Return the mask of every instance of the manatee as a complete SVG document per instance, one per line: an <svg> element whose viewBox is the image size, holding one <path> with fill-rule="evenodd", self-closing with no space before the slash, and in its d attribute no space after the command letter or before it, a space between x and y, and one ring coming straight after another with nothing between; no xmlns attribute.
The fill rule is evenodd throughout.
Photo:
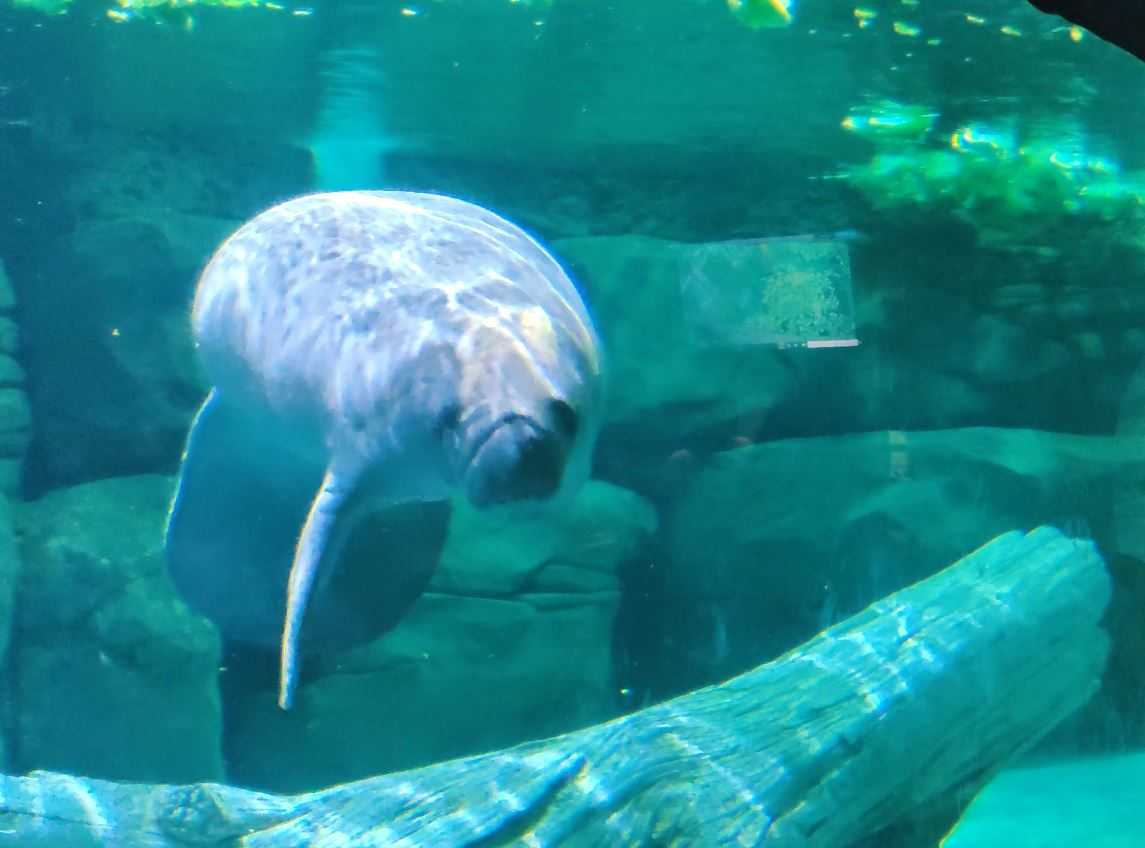
<svg viewBox="0 0 1145 848"><path fill-rule="evenodd" d="M302 195L268 209L242 225L212 255L197 281L191 321L197 352L211 388L190 429L167 525L165 551L173 583L190 606L216 623L226 638L256 643L267 639L271 619L280 653L279 706L291 707L301 653L392 625L425 587L439 552L450 501L462 496L479 510L516 502L550 502L568 497L587 476L601 417L603 382L598 336L581 295L559 263L522 229L480 206L448 196L398 191L342 191ZM354 582L371 569L386 568L378 578L388 597L357 596ZM313 593L313 640L302 636L303 619ZM342 555L352 548L359 578L346 578Z"/></svg>

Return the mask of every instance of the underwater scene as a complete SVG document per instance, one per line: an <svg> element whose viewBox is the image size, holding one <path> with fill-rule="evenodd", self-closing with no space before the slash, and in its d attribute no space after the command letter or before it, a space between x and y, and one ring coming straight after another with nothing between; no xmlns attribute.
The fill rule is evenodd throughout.
<svg viewBox="0 0 1145 848"><path fill-rule="evenodd" d="M0 0L0 846L251 847L778 846L785 848L1142 848L1145 844L1145 148L1145 13L1130 0L313 0Z"/></svg>

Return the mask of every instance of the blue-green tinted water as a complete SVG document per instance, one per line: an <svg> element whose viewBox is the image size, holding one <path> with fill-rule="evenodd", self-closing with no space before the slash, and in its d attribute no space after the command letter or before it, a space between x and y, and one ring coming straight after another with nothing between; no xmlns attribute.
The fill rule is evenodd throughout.
<svg viewBox="0 0 1145 848"><path fill-rule="evenodd" d="M0 1L0 774L74 774L0 781L0 845L175 845L208 838L248 845L1145 845L1145 253L1144 64L1084 30L1018 2L648 2L180 3ZM498 224L393 205L339 219L328 209L233 255L218 321L250 319L224 342L192 333L191 304L207 259L247 220L301 193L357 189L428 192L462 198L524 228L559 264ZM345 491L300 633L299 687L290 710L278 708L281 626L296 542L328 465ZM478 510L470 500L539 492L555 470L569 483L558 501ZM293 794L378 776L380 781L300 805L239 790ZM209 389L236 400L195 439L186 440ZM206 781L238 788L170 796L150 785ZM455 760L576 731L580 734L486 761ZM297 280L279 315L259 287ZM587 304L587 318L558 282L566 271ZM488 424L518 420L482 454ZM183 524L164 535L180 480ZM259 353L253 378L225 357Z"/></svg>

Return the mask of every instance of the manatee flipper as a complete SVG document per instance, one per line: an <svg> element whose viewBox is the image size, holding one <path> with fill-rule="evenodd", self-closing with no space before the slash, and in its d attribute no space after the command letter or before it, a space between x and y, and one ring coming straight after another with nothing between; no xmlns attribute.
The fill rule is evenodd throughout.
<svg viewBox="0 0 1145 848"><path fill-rule="evenodd" d="M294 543L324 471L319 463L302 461L288 446L269 440L263 428L216 390L211 392L194 420L186 444L179 480L168 516L165 545L168 571L179 593L193 610L211 620L229 642L277 647L284 607L283 593L294 551Z"/></svg>
<svg viewBox="0 0 1145 848"><path fill-rule="evenodd" d="M272 440L263 422L213 390L193 422L166 527L165 552L169 574L182 599L197 613L212 621L231 647L281 652L287 584L299 534L324 475L323 465L299 452L296 445ZM379 637L398 623L430 582L447 536L451 513L449 501L386 502L367 489L356 492L339 513L309 603L298 649L299 656L341 651Z"/></svg>
<svg viewBox="0 0 1145 848"><path fill-rule="evenodd" d="M349 480L332 467L326 471L300 531L288 579L285 617L280 652L280 679L278 704L283 709L290 709L297 676L297 662L299 635L307 604L324 554L328 546L340 511L348 499L356 481L352 475Z"/></svg>

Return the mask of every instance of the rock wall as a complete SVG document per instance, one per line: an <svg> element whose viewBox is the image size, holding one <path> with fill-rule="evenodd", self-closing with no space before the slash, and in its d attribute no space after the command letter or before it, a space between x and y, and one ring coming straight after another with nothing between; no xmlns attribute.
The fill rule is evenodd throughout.
<svg viewBox="0 0 1145 848"><path fill-rule="evenodd" d="M18 491L31 429L31 414L27 391L25 370L21 363L21 337L16 315L16 295L2 261L0 261L0 493L10 497Z"/></svg>
<svg viewBox="0 0 1145 848"><path fill-rule="evenodd" d="M11 645L12 741L19 769L55 769L110 778L179 782L222 778L221 716L217 682L221 646L212 626L190 614L176 598L162 563L162 526L172 486L169 477L117 478L59 490L20 508L18 521L25 567L15 590L18 604Z"/></svg>
<svg viewBox="0 0 1145 848"><path fill-rule="evenodd" d="M0 699L0 770L9 767L9 739L15 706L12 690L14 673L9 652L16 611L17 586L22 572L20 552L17 544L11 505L19 490L25 454L30 436L31 417L26 388L26 376L20 361L20 336L15 314L16 298L4 265L0 260L0 681L4 694Z"/></svg>
<svg viewBox="0 0 1145 848"><path fill-rule="evenodd" d="M36 425L25 480L30 497L59 486L110 476L175 470L188 425L206 390L195 361L189 330L189 312L196 275L212 250L245 218L305 185L308 160L288 147L266 157L256 172L246 155L169 135L147 139L103 130L62 130L51 140L71 175L58 202L67 212L67 226L46 227L24 245L12 279L21 296L21 321Z"/></svg>
<svg viewBox="0 0 1145 848"><path fill-rule="evenodd" d="M2 690L0 697L0 771L10 771L13 764L10 754L12 727L17 705L13 690L14 672L10 659L11 637L16 615L17 586L21 573L21 561L9 497L0 495L0 686Z"/></svg>

